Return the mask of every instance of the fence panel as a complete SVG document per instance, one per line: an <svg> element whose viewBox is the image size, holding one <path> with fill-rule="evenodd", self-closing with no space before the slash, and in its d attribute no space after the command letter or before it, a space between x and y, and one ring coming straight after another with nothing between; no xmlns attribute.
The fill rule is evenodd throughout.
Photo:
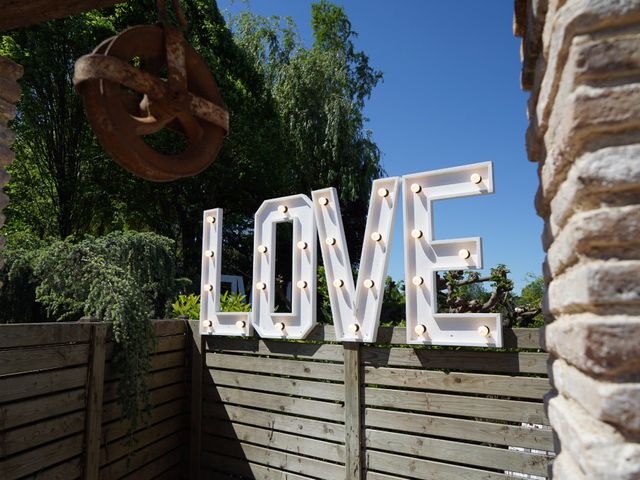
<svg viewBox="0 0 640 480"><path fill-rule="evenodd" d="M181 321L154 321L158 348L152 359L152 370L148 376L153 411L148 423L135 432L133 450L126 442L127 424L122 420L117 403L117 374L111 366L113 346L108 325L98 322L0 325L0 478L7 480L28 478L72 480L79 478L113 480L124 478L151 479L182 469L187 447L187 400L185 358L185 324ZM182 478L180 474L167 478Z"/></svg>
<svg viewBox="0 0 640 480"><path fill-rule="evenodd" d="M306 341L286 341L206 336L203 342L202 464L199 478L296 478L393 480L458 478L473 479L547 478L547 464L553 456L553 438L543 407L543 396L549 388L546 370L547 354L541 351L536 329L506 329L506 348L501 351L466 348L412 348L402 344L406 335L403 328L381 328L377 345L336 344L332 326L318 327Z"/></svg>

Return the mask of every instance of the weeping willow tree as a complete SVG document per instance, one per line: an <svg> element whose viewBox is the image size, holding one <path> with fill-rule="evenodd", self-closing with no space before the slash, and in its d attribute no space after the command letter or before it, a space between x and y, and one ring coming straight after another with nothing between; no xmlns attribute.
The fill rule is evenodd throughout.
<svg viewBox="0 0 640 480"><path fill-rule="evenodd" d="M366 127L366 119L363 112L366 101L382 78L382 74L371 66L366 54L356 49L354 41L357 36L343 8L323 0L312 5L313 45L307 48L303 45L291 19L277 17L263 18L244 11L232 23L238 44L250 54L256 68L263 74L275 103L282 137L289 165L290 194L331 186L338 190L352 260L359 258L372 180L384 175L380 151Z"/></svg>

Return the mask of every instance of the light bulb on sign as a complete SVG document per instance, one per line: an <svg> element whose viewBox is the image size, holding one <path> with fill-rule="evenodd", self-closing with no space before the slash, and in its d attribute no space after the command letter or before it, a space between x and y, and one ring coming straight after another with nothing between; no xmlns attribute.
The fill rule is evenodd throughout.
<svg viewBox="0 0 640 480"><path fill-rule="evenodd" d="M259 282L256 284L256 288L259 290L265 290L266 288L266 284L263 282Z"/></svg>
<svg viewBox="0 0 640 480"><path fill-rule="evenodd" d="M374 241L378 242L382 239L382 235L378 232L373 232L375 233L372 233L370 238Z"/></svg>
<svg viewBox="0 0 640 480"><path fill-rule="evenodd" d="M371 279L366 279L363 283L364 287L368 289L373 288L374 284L374 281Z"/></svg>
<svg viewBox="0 0 640 480"><path fill-rule="evenodd" d="M206 250L204 254L206 256L204 257L212 258L214 256L214 252L211 250Z"/></svg>
<svg viewBox="0 0 640 480"><path fill-rule="evenodd" d="M344 281L340 279L337 279L333 281L333 283L334 287L339 288L343 286L344 285Z"/></svg>
<svg viewBox="0 0 640 480"><path fill-rule="evenodd" d="M243 330L245 329L246 323L245 321L240 320L235 323L236 327Z"/></svg>
<svg viewBox="0 0 640 480"><path fill-rule="evenodd" d="M289 208L285 205L279 205L277 209L279 213L283 214L287 213L288 209Z"/></svg>
<svg viewBox="0 0 640 480"><path fill-rule="evenodd" d="M469 250L467 249L460 249L458 252L458 256L463 259L467 259L470 258L471 254Z"/></svg>
<svg viewBox="0 0 640 480"><path fill-rule="evenodd" d="M350 324L348 327L348 329L351 334L355 334L360 330L360 326L359 325L354 323L355 324Z"/></svg>
<svg viewBox="0 0 640 480"><path fill-rule="evenodd" d="M266 246L264 245L259 245L257 248L258 252L262 254L265 254L267 251L268 250Z"/></svg>
<svg viewBox="0 0 640 480"><path fill-rule="evenodd" d="M482 179L482 176L479 174L475 173L470 176L470 181L475 184L477 184L481 183Z"/></svg>
<svg viewBox="0 0 640 480"><path fill-rule="evenodd" d="M414 329L415 333L420 336L422 336L426 333L427 329L425 325L423 324L418 324Z"/></svg>
<svg viewBox="0 0 640 480"><path fill-rule="evenodd" d="M490 334L490 330L488 326L484 325L478 328L478 334L483 337L488 337Z"/></svg>
<svg viewBox="0 0 640 480"><path fill-rule="evenodd" d="M209 292L213 290L213 285L209 284L204 284L203 286L203 290L205 291L209 291Z"/></svg>
<svg viewBox="0 0 640 480"><path fill-rule="evenodd" d="M336 239L333 237L327 237L325 241L326 244L332 246L336 244Z"/></svg>
<svg viewBox="0 0 640 480"><path fill-rule="evenodd" d="M215 217L211 216L207 216L206 219L207 222L211 224L215 223L216 220Z"/></svg>
<svg viewBox="0 0 640 480"><path fill-rule="evenodd" d="M307 242L302 241L298 241L300 242L297 242L297 248L301 250L304 250L308 247Z"/></svg>
<svg viewBox="0 0 640 480"><path fill-rule="evenodd" d="M415 183L413 184L412 184L410 188L413 193L420 193L422 189L422 188L419 184Z"/></svg>
<svg viewBox="0 0 640 480"><path fill-rule="evenodd" d="M326 197L320 197L318 200L319 204L323 206L327 206L329 202L328 198Z"/></svg>
<svg viewBox="0 0 640 480"><path fill-rule="evenodd" d="M419 276L414 276L412 280L412 283L417 286L423 285L424 281L423 277Z"/></svg>
<svg viewBox="0 0 640 480"><path fill-rule="evenodd" d="M203 326L208 328L211 327L212 327L212 321L210 320L203 320L202 325L203 323Z"/></svg>
<svg viewBox="0 0 640 480"><path fill-rule="evenodd" d="M307 287L307 282L303 280L301 280L297 282L297 287L301 289L303 289Z"/></svg>
<svg viewBox="0 0 640 480"><path fill-rule="evenodd" d="M415 229L411 231L411 235L414 239L418 239L422 237L423 236L423 232L419 229Z"/></svg>
<svg viewBox="0 0 640 480"><path fill-rule="evenodd" d="M377 193L378 193L379 196L385 198L383 197L387 197L389 194L389 190L385 188L380 188Z"/></svg>
<svg viewBox="0 0 640 480"><path fill-rule="evenodd" d="M281 322L279 322L274 325L274 326L277 330L284 331L285 327L285 324Z"/></svg>

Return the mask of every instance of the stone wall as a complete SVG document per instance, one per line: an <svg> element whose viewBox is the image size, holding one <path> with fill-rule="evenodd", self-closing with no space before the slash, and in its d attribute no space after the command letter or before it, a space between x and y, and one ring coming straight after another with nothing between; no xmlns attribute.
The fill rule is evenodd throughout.
<svg viewBox="0 0 640 480"><path fill-rule="evenodd" d="M21 95L21 89L17 81L22 75L23 71L21 66L4 57L0 56L0 228L4 225L5 217L2 211L9 201L8 196L4 193L2 189L8 182L10 178L5 168L13 161L15 155L10 148L13 144L15 140L15 135L7 126L8 121L14 118L16 114L16 109L15 104L19 99ZM4 246L5 238L0 236L0 250ZM4 263L0 255L0 269Z"/></svg>
<svg viewBox="0 0 640 480"><path fill-rule="evenodd" d="M549 370L553 386L546 399L548 415L555 430L560 453L551 467L555 479L639 479L640 471L640 0L515 0L515 33L522 37L522 86L531 92L528 109L530 123L526 137L529 159L538 163L540 186L534 203L545 222L542 243L547 255L543 267L547 290L544 308L547 324L543 337L551 357Z"/></svg>

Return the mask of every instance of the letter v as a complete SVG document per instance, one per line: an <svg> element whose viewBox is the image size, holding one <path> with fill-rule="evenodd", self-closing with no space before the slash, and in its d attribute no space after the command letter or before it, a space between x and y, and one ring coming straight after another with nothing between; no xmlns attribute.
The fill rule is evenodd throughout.
<svg viewBox="0 0 640 480"><path fill-rule="evenodd" d="M313 205L319 236L336 336L339 341L371 342L376 339L384 291L400 187L400 177L374 180L370 201L359 272L355 288L337 193L334 187L312 191Z"/></svg>

